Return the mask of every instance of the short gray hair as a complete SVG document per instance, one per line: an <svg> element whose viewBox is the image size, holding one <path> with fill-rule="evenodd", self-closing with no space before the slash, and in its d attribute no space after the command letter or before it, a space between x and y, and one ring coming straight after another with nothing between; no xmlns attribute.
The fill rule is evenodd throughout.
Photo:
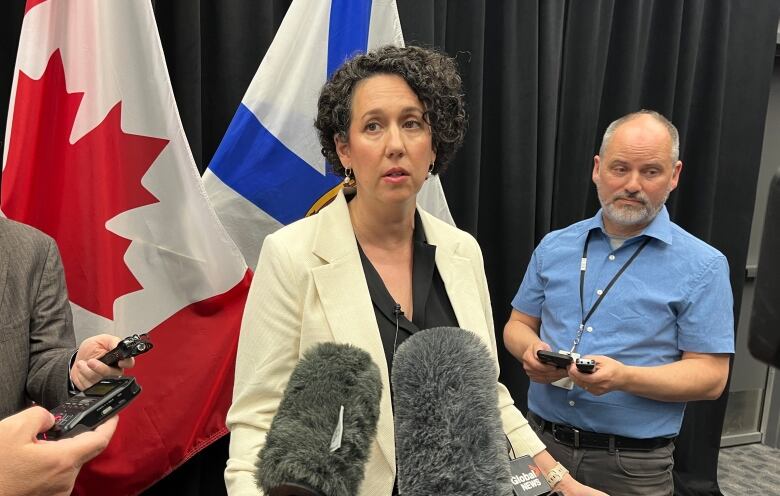
<svg viewBox="0 0 780 496"><path fill-rule="evenodd" d="M671 153L671 159L673 164L679 160L679 153L680 143L678 130L668 119L661 114L653 110L641 109L641 110L627 114L612 122L607 128L603 136L598 155L603 156L607 147L611 141L612 137L619 126L642 115L648 115L652 117L666 128L670 136L672 142Z"/></svg>

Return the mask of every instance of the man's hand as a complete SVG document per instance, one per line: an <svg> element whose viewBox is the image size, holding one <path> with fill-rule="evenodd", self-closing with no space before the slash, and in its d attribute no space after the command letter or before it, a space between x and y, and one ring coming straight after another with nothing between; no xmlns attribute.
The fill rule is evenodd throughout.
<svg viewBox="0 0 780 496"><path fill-rule="evenodd" d="M51 495L70 494L77 475L82 465L96 456L106 448L116 428L118 417L114 417L93 431L83 433L72 438L55 441L41 441L36 439L37 434L48 430L54 423L54 418L47 410L36 406L23 411L0 421L0 496L12 495L19 496L44 494Z"/></svg>
<svg viewBox="0 0 780 496"><path fill-rule="evenodd" d="M589 374L580 372L574 363L568 367L568 374L575 384L594 395L599 396L609 392L623 389L625 382L626 365L616 360L606 356L596 355L589 355L582 358L593 359L596 363L594 372Z"/></svg>
<svg viewBox="0 0 780 496"><path fill-rule="evenodd" d="M539 383L545 383L549 384L567 376L566 369L557 368L553 366L540 361L537 355L537 350L542 350L551 351L550 346L541 340L537 340L527 347L522 356L522 362L525 371L531 381Z"/></svg>
<svg viewBox="0 0 780 496"><path fill-rule="evenodd" d="M76 355L75 361L70 373L71 380L78 389L83 391L100 380L104 377L122 375L123 370L134 366L134 358L125 359L118 362L118 368L108 366L98 360L98 359L117 346L121 339L118 337L106 334L102 334L85 339L80 345Z"/></svg>
<svg viewBox="0 0 780 496"><path fill-rule="evenodd" d="M532 382L549 384L567 376L566 369L558 368L540 361L536 352L540 350L552 351L548 344L540 340L540 333L541 319L513 309L504 330L504 343L508 351L523 364L524 370Z"/></svg>
<svg viewBox="0 0 780 496"><path fill-rule="evenodd" d="M596 361L595 371L591 374L583 374L573 365L568 368L568 374L575 383L592 394L599 395L618 390L658 401L679 402L716 399L722 394L727 380L729 367L729 354L713 354L690 352L683 352L680 360L661 365L651 366L637 366L627 365L609 357L598 355L589 355L585 357Z"/></svg>

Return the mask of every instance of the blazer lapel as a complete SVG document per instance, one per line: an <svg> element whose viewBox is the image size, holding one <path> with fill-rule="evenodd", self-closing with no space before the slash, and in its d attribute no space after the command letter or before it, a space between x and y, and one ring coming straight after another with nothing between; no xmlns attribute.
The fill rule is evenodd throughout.
<svg viewBox="0 0 780 496"><path fill-rule="evenodd" d="M331 206L317 213L319 219L312 252L326 263L311 270L325 316L336 342L354 345L368 352L379 369L383 385L377 431L377 441L390 466L395 471L394 429L388 369L372 303L360 260L354 233L343 193L339 193Z"/></svg>
<svg viewBox="0 0 780 496"><path fill-rule="evenodd" d="M460 327L477 333L488 331L488 326L481 303L478 282L475 275L474 261L459 254L459 243L449 232L450 226L439 225L442 221L431 217L427 212L421 210L421 216L427 239L429 244L436 245L436 264L445 286L446 291L458 321Z"/></svg>

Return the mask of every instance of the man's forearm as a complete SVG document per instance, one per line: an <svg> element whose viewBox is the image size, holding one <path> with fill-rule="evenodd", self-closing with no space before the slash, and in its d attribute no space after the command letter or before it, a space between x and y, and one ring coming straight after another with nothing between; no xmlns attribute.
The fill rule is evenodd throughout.
<svg viewBox="0 0 780 496"><path fill-rule="evenodd" d="M536 331L526 324L516 320L509 320L504 329L504 343L508 351L518 360L522 360L522 355L529 346L540 339Z"/></svg>
<svg viewBox="0 0 780 496"><path fill-rule="evenodd" d="M718 398L725 387L729 366L729 355L699 354L686 353L680 361L660 366L650 367L625 366L623 384L620 389L633 394L660 401L679 401L710 400Z"/></svg>

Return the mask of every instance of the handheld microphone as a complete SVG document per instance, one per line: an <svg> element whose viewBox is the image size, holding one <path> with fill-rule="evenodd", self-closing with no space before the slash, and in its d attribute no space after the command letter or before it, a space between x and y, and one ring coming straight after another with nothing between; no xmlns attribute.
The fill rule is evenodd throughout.
<svg viewBox="0 0 780 496"><path fill-rule="evenodd" d="M357 494L364 475L364 466L369 456L371 444L376 434L382 386L379 370L367 352L353 346L333 343L322 343L307 351L292 373L276 414L266 437L266 443L258 457L256 479L259 488L270 496L345 496Z"/></svg>
<svg viewBox="0 0 780 496"><path fill-rule="evenodd" d="M402 343L395 354L391 378L393 392L398 488L402 496L443 495L511 495L512 491L506 442L497 403L496 366L486 346L474 333L457 328L440 327L416 333Z"/></svg>

